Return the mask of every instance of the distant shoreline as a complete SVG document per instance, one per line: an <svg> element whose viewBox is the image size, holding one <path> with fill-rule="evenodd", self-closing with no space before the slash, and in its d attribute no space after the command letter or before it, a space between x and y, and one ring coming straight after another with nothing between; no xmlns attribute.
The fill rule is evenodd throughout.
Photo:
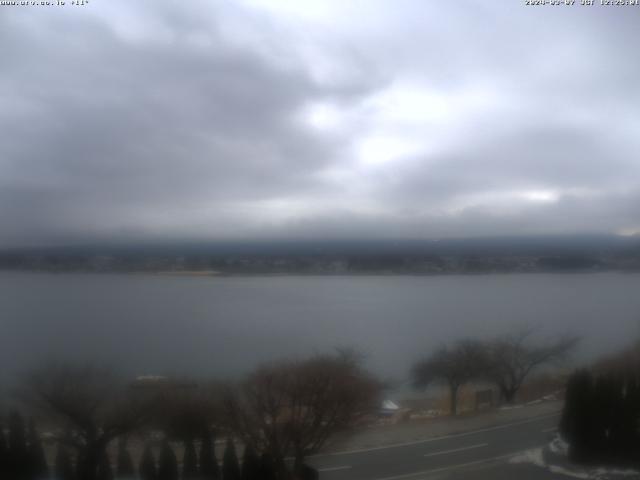
<svg viewBox="0 0 640 480"><path fill-rule="evenodd" d="M213 270L205 270L173 271L169 270L155 271L134 270L130 271L102 270L69 270L25 269L0 269L0 273L24 273L60 275L70 274L105 275L140 275L153 276L206 278L241 277L329 277L337 278L342 277L438 277L463 276L512 275L556 274L561 275L592 274L614 273L623 274L640 274L640 269L599 269L551 270L503 271L474 271L418 272L387 271L367 272L359 271L345 272L228 272Z"/></svg>
<svg viewBox="0 0 640 480"><path fill-rule="evenodd" d="M224 273L219 271L213 270L194 270L182 271L162 270L164 271L147 272L156 275L179 276L220 276L225 275ZM143 271L133 271L129 273L148 273Z"/></svg>

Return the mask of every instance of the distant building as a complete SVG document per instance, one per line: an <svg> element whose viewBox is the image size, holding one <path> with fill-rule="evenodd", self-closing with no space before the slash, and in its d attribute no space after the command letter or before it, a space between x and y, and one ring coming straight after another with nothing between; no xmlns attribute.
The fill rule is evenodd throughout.
<svg viewBox="0 0 640 480"><path fill-rule="evenodd" d="M383 416L392 416L400 411L400 407L396 403L388 399L383 401L379 411L379 414Z"/></svg>

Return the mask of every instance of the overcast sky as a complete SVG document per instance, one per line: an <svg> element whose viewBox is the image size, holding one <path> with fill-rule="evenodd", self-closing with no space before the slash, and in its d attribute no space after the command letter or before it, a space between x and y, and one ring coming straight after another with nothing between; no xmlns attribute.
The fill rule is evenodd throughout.
<svg viewBox="0 0 640 480"><path fill-rule="evenodd" d="M86 242L242 238L387 237L432 238L495 235L584 233L631 233L640 231L640 60L640 7L526 7L521 0L404 1L250 0L233 2L205 0L91 0L86 7L0 6L0 245L41 245Z"/></svg>

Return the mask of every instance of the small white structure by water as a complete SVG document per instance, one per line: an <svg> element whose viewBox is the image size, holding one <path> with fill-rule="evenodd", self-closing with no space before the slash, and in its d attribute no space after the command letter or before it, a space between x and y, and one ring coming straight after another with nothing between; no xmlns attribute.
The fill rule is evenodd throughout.
<svg viewBox="0 0 640 480"><path fill-rule="evenodd" d="M380 410L380 414L389 416L393 415L398 412L400 408L396 403L391 400L388 399L383 401Z"/></svg>

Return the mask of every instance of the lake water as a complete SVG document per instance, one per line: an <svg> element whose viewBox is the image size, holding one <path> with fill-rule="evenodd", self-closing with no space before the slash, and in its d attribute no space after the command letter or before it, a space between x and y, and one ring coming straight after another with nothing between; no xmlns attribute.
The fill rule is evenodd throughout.
<svg viewBox="0 0 640 480"><path fill-rule="evenodd" d="M610 273L588 274L532 274L424 276L264 277L185 277L150 275L0 273L0 374L6 377L40 362L66 358L112 365L129 374L185 374L227 376L242 373L264 360L330 350L334 346L354 346L368 355L368 367L386 376L404 378L412 362L443 343L457 338L485 336L500 332L515 324L528 323L539 326L542 334L552 336L568 332L584 336L577 359L586 359L624 345L640 336L640 275Z"/></svg>

